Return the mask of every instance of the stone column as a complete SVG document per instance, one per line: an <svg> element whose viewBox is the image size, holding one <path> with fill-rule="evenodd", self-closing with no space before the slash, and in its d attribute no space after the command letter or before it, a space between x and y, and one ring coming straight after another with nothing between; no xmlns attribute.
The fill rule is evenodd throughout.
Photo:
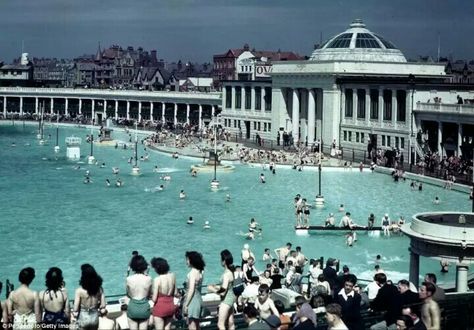
<svg viewBox="0 0 474 330"><path fill-rule="evenodd" d="M464 263L458 263L456 266L456 292L460 293L464 293L468 291L468 275L469 265Z"/></svg>
<svg viewBox="0 0 474 330"><path fill-rule="evenodd" d="M199 104L199 114L198 112L199 117L199 121L198 128L201 129L202 127L202 106L203 105Z"/></svg>
<svg viewBox="0 0 474 330"><path fill-rule="evenodd" d="M393 89L395 90L392 90L392 123L394 127L396 123L398 114L398 107L397 94L397 90Z"/></svg>
<svg viewBox="0 0 474 330"><path fill-rule="evenodd" d="M95 102L93 98L91 101L91 108L92 108L91 112L91 116L92 124L94 124L95 120Z"/></svg>
<svg viewBox="0 0 474 330"><path fill-rule="evenodd" d="M308 92L308 145L311 145L315 140L315 124L316 110L316 106L315 93L313 89L309 89Z"/></svg>
<svg viewBox="0 0 474 330"><path fill-rule="evenodd" d="M211 117L213 118L215 115L215 105L211 105Z"/></svg>
<svg viewBox="0 0 474 330"><path fill-rule="evenodd" d="M50 101L50 114L53 114L54 112L54 98L51 98Z"/></svg>
<svg viewBox="0 0 474 330"><path fill-rule="evenodd" d="M236 108L236 93L235 86L231 86L231 107L234 111Z"/></svg>
<svg viewBox="0 0 474 330"><path fill-rule="evenodd" d="M83 99L79 98L78 103L78 112L81 116L82 112L82 100Z"/></svg>
<svg viewBox="0 0 474 330"><path fill-rule="evenodd" d="M322 125L324 118L323 113L324 107L323 90L321 89L317 89L316 92L316 134L315 138L320 140L320 142L323 142L323 129L322 131L323 125ZM332 142L332 140L328 140L328 144Z"/></svg>
<svg viewBox="0 0 474 330"><path fill-rule="evenodd" d="M186 122L189 126L190 122L190 104L186 104Z"/></svg>
<svg viewBox="0 0 474 330"><path fill-rule="evenodd" d="M162 122L164 125L165 121L165 110L166 104L164 103L162 103Z"/></svg>
<svg viewBox="0 0 474 330"><path fill-rule="evenodd" d="M410 247L410 262L409 281L412 283L417 287L419 286L419 255L413 252Z"/></svg>
<svg viewBox="0 0 474 330"><path fill-rule="evenodd" d="M8 97L4 96L3 105L3 114L4 118L6 118L7 112L7 98Z"/></svg>
<svg viewBox="0 0 474 330"><path fill-rule="evenodd" d="M255 111L256 95L255 90L255 86L252 86L251 89L251 110L254 111Z"/></svg>
<svg viewBox="0 0 474 330"><path fill-rule="evenodd" d="M379 123L382 123L383 119L384 102L383 95L384 90L381 88L379 89L378 102L378 119Z"/></svg>
<svg viewBox="0 0 474 330"><path fill-rule="evenodd" d="M178 121L177 123L177 118L178 104L176 103L174 103L174 114L173 121L174 125L177 125Z"/></svg>
<svg viewBox="0 0 474 330"><path fill-rule="evenodd" d="M371 106L370 88L366 88L365 91L365 120L368 126L370 120Z"/></svg>
<svg viewBox="0 0 474 330"><path fill-rule="evenodd" d="M244 110L249 110L247 109L246 108L246 93L245 86L241 86L241 109Z"/></svg>
<svg viewBox="0 0 474 330"><path fill-rule="evenodd" d="M39 100L37 96L35 99L35 114L38 114L39 108L38 110ZM6 97L4 97L4 106L6 102Z"/></svg>
<svg viewBox="0 0 474 330"><path fill-rule="evenodd" d="M115 111L114 116L115 120L118 120L118 111L119 101L117 100L115 100Z"/></svg>
<svg viewBox="0 0 474 330"><path fill-rule="evenodd" d="M154 122L153 121L153 102L150 102L150 121Z"/></svg>
<svg viewBox="0 0 474 330"><path fill-rule="evenodd" d="M357 119L358 117L358 96L357 89L353 89L353 94L352 92L353 100L353 108L352 119Z"/></svg>
<svg viewBox="0 0 474 330"><path fill-rule="evenodd" d="M227 91L226 86L223 86L222 89L222 107L223 109L227 109Z"/></svg>
<svg viewBox="0 0 474 330"><path fill-rule="evenodd" d="M107 116L107 100L104 100L103 107L104 117L106 120Z"/></svg>
<svg viewBox="0 0 474 330"><path fill-rule="evenodd" d="M69 113L68 109L69 101L68 103L68 98L65 98L65 115L67 116Z"/></svg>
<svg viewBox="0 0 474 330"><path fill-rule="evenodd" d="M263 85L261 88L261 111L265 111L266 107L265 100L265 88Z"/></svg>
<svg viewBox="0 0 474 330"><path fill-rule="evenodd" d="M462 152L461 150L462 140L462 136L463 130L462 123L458 123L458 130L457 147L457 154L458 158L460 156Z"/></svg>
<svg viewBox="0 0 474 330"><path fill-rule="evenodd" d="M444 150L442 149L445 149L441 146L442 140L443 122L439 121L438 124L438 141L437 145L440 156L443 156Z"/></svg>
<svg viewBox="0 0 474 330"><path fill-rule="evenodd" d="M138 121L141 122L142 118L142 103L140 100L138 103Z"/></svg>
<svg viewBox="0 0 474 330"><path fill-rule="evenodd" d="M23 97L20 97L20 105L19 103L20 109L20 115L23 115Z"/></svg>
<svg viewBox="0 0 474 330"><path fill-rule="evenodd" d="M126 119L129 120L130 118L130 101L127 101L126 112Z"/></svg>
<svg viewBox="0 0 474 330"><path fill-rule="evenodd" d="M298 89L294 88L292 94L292 131L293 141L295 145L296 145L299 140L299 111L300 105L299 100Z"/></svg>

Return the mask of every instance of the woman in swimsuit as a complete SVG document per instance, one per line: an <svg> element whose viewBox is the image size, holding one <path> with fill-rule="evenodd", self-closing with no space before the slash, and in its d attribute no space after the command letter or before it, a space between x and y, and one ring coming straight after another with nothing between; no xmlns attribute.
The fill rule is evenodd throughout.
<svg viewBox="0 0 474 330"><path fill-rule="evenodd" d="M10 323L13 322L13 329L34 329L38 326L37 323L41 322L40 304L37 292L30 289L29 287L35 276L34 268L28 267L23 269L22 269L19 275L19 280L21 284L19 288L11 292L7 301L7 313Z"/></svg>
<svg viewBox="0 0 474 330"><path fill-rule="evenodd" d="M187 318L187 325L190 330L199 329L199 322L201 315L202 302L201 291L201 287L203 279L202 273L205 267L205 263L200 253L195 251L187 251L186 256L187 264L191 269L187 276L187 291L185 295L185 300L183 306L183 313Z"/></svg>
<svg viewBox="0 0 474 330"><path fill-rule="evenodd" d="M151 261L151 265L159 276L154 279L153 284L153 294L152 299L154 303L153 312L153 317L155 329L163 329L167 330L171 329L171 322L175 313L176 309L174 302L174 298L176 283L176 277L174 273L169 273L169 266L166 260L162 258L153 258Z"/></svg>
<svg viewBox="0 0 474 330"><path fill-rule="evenodd" d="M145 273L148 268L148 264L142 255L137 255L132 258L130 266L134 274L127 277L126 281L127 295L130 299L128 305L127 314L130 330L147 330L150 317L150 307L148 300L151 295L152 281L151 277Z"/></svg>
<svg viewBox="0 0 474 330"><path fill-rule="evenodd" d="M221 285L208 285L208 291L220 294L221 302L219 306L218 323L218 330L235 329L234 322L233 307L235 300L235 296L233 290L234 275L233 274L234 269L233 262L233 257L230 251L226 250L221 251L221 263L224 268L224 272L221 278Z"/></svg>
<svg viewBox="0 0 474 330"><path fill-rule="evenodd" d="M66 289L64 287L63 275L61 269L55 267L51 267L46 274L46 285L47 289L39 293L41 307L44 312L43 319L43 324L47 324L62 325L63 328L68 326L70 318L70 308Z"/></svg>
<svg viewBox="0 0 474 330"><path fill-rule="evenodd" d="M99 311L104 313L106 304L104 292L102 288L102 278L98 275L93 266L89 264L83 264L81 267L82 275L79 283L80 287L76 289L75 293L73 314L77 321L78 329L97 330L99 325Z"/></svg>

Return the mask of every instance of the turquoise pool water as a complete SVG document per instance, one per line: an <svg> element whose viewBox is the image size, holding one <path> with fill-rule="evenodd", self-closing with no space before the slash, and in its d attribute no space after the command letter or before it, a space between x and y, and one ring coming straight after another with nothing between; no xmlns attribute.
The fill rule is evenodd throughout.
<svg viewBox="0 0 474 330"><path fill-rule="evenodd" d="M308 169L301 172L278 167L275 176L266 171L267 184L259 183L260 167L236 164L235 172L218 174L222 189L215 193L208 188L213 173L200 173L196 179L190 176L189 169L192 164L201 163L200 159L182 158L175 160L168 154L150 152L150 160L140 164L143 175L132 177L127 159L132 156L132 151L103 146L95 148L94 154L100 164L105 161L106 169L95 165L79 164L66 160L64 138L73 134L83 137L82 155L87 156L89 149L84 136L90 132L79 128L61 128L61 151L57 159L53 151L54 143L39 147L36 137L36 126L4 123L0 127L0 188L1 194L0 219L0 242L2 249L0 280L8 278L16 283L19 270L26 266L33 266L38 273L32 287L39 289L44 286L44 275L49 267L57 266L63 269L67 285L72 291L78 284L81 263L92 263L104 279L104 287L107 295L124 293L127 264L132 250L137 250L148 259L154 256L166 257L181 284L187 272L184 256L186 250L197 250L203 253L207 265L205 273L206 282L217 281L222 271L219 260L219 251L226 248L233 252L236 261L240 262L240 249L247 242L258 258L257 269L263 269L265 264L260 259L265 247L275 249L289 242L301 246L307 257L337 257L362 278L371 278L375 256L380 253L384 258L382 266L393 279L408 277L408 241L406 237L370 237L365 234L358 234L359 240L352 248L346 246L343 232L329 234L295 235L292 198L298 193L313 201L317 191L317 172ZM468 195L427 185L422 192L410 190L409 182L393 183L390 176L374 173L325 168L323 174L323 193L326 199L325 209L312 209L311 224L321 224L329 212L335 212L338 220L343 214L336 212L341 202L357 222L365 224L369 213L374 212L379 222L384 213L389 213L393 219L403 214L408 220L414 213L432 210L469 211L471 206ZM262 237L250 242L242 237L252 216L264 227ZM121 169L120 177L125 183L123 188L106 187L105 180L115 181L111 168L117 166ZM420 272L432 271L439 275L439 262L422 258ZM93 183L83 184L85 170L90 170ZM166 172L173 176L170 182L161 181L159 176ZM178 199L180 189L185 189L188 196L184 202ZM113 132L115 138L129 140L125 133ZM211 229L206 231L201 227L206 220L210 221ZM45 134L55 136L55 129L47 126ZM453 270L440 281L453 280ZM160 192L153 189L163 183L167 188ZM438 195L442 202L439 206L431 202ZM189 215L195 219L194 225L186 225ZM159 166L163 173L153 173L154 165ZM227 193L233 198L229 204L224 200ZM143 145L139 149L143 155Z"/></svg>

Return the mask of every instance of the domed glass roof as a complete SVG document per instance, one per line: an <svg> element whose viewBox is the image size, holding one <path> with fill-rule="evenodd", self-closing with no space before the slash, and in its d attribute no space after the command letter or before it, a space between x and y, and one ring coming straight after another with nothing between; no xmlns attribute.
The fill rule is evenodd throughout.
<svg viewBox="0 0 474 330"><path fill-rule="evenodd" d="M392 43L377 35L365 28L365 24L361 20L357 19L351 24L349 29L333 37L314 50L309 60L312 61L325 61L344 60L353 61L376 62L407 62L402 52L395 47Z"/></svg>

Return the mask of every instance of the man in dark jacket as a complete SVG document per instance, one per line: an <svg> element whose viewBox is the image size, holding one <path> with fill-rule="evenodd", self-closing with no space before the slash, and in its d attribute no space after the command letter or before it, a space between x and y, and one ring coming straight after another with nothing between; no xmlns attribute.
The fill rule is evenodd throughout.
<svg viewBox="0 0 474 330"><path fill-rule="evenodd" d="M342 310L342 319L345 324L349 330L354 330L363 329L362 325L362 321L360 313L361 296L353 290L357 280L354 275L347 275L344 282L344 287L340 290L335 299L335 302L341 306Z"/></svg>
<svg viewBox="0 0 474 330"><path fill-rule="evenodd" d="M401 303L403 307L408 307L416 304L420 304L421 302L418 293L414 292L410 290L410 282L404 279L398 282L398 288L400 293Z"/></svg>
<svg viewBox="0 0 474 330"><path fill-rule="evenodd" d="M401 298L400 293L395 285L394 286L391 282L387 282L386 274L381 274L384 276L378 276L377 281L378 285L381 286L374 300L372 301L371 306L372 310L381 312L386 310L384 317L384 321L378 323L373 325L370 329L375 330L394 328L394 324L396 324L397 318L401 313L402 309Z"/></svg>
<svg viewBox="0 0 474 330"><path fill-rule="evenodd" d="M337 295L338 291L336 290L337 282L337 272L335 268L336 267L338 262L336 259L330 258L326 261L326 266L323 270L323 274L326 281L328 282L333 293L333 296Z"/></svg>

